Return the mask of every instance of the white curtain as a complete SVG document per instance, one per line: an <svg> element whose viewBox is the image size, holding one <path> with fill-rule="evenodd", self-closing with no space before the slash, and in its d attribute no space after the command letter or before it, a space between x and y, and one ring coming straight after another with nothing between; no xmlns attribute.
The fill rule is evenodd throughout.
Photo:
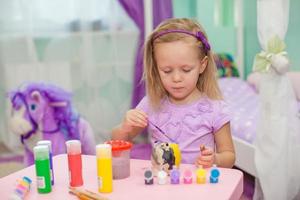
<svg viewBox="0 0 300 200"><path fill-rule="evenodd" d="M300 163L300 158L298 154L300 153L300 121L297 115L297 108L295 95L290 82L284 73L278 73L278 66L275 68L272 56L275 56L270 54L269 59L272 66L263 76L260 91L261 112L255 144L255 162L257 173L259 178L256 182L256 187L254 199L279 200L299 199L299 196L295 197L299 191L300 181L300 175L299 171ZM289 10L289 0L257 0L257 9L258 37L262 48L266 53L268 43L273 36L277 35L283 41L288 28Z"/></svg>
<svg viewBox="0 0 300 200"><path fill-rule="evenodd" d="M102 142L110 138L111 128L120 122L122 117L130 105L131 98L132 80L135 50L137 46L138 30L117 1L104 0L0 0L0 111L0 140L10 147L18 145L17 140L8 129L7 122L9 111L8 101L5 97L6 92L16 88L25 81L49 81L73 92L76 109L91 123L97 142Z"/></svg>

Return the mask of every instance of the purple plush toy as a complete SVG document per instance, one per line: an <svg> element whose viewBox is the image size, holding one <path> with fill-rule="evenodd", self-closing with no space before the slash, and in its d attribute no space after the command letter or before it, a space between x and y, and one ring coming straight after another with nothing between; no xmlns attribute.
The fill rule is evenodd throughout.
<svg viewBox="0 0 300 200"><path fill-rule="evenodd" d="M72 94L58 87L50 84L42 83L29 83L22 86L16 91L10 92L10 98L12 107L12 111L10 123L10 127L13 132L20 135L21 141L24 145L25 151L24 161L26 165L30 165L34 163L33 152L33 148L39 140L50 140L52 143L52 150L54 155L66 153L65 141L71 139L77 139L81 141L83 154L95 154L95 142L92 129L87 121L86 121L77 114L72 106L71 98Z"/></svg>

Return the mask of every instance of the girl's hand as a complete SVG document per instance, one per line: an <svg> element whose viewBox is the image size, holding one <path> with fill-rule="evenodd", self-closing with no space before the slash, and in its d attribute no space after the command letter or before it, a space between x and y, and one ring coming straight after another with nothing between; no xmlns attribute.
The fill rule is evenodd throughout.
<svg viewBox="0 0 300 200"><path fill-rule="evenodd" d="M215 159L215 155L214 151L210 148L206 147L203 145L201 145L200 148L201 154L196 161L196 163L195 163L198 168L200 165L204 168L208 168L213 166Z"/></svg>
<svg viewBox="0 0 300 200"><path fill-rule="evenodd" d="M141 110L136 109L132 109L128 111L127 112L124 119L122 124L122 128L128 131L130 131L135 127L145 128L146 127L148 122L147 118L147 114Z"/></svg>

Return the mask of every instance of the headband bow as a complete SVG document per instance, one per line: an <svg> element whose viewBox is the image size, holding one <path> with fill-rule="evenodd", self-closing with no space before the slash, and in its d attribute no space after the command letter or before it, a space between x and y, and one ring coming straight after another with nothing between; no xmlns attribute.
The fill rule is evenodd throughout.
<svg viewBox="0 0 300 200"><path fill-rule="evenodd" d="M195 37L200 41L201 41L204 46L204 47L206 51L210 51L211 48L206 38L202 32L201 31L197 31L199 32L196 32Z"/></svg>

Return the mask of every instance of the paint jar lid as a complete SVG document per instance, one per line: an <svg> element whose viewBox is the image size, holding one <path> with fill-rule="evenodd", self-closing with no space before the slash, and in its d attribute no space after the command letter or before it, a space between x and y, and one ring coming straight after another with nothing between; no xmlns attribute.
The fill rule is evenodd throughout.
<svg viewBox="0 0 300 200"><path fill-rule="evenodd" d="M38 145L40 146L36 146L33 148L34 156L35 160L42 160L49 159L49 150L48 146L44 145Z"/></svg>
<svg viewBox="0 0 300 200"><path fill-rule="evenodd" d="M97 158L111 158L112 156L112 146L109 144L100 144L96 145L96 154Z"/></svg>
<svg viewBox="0 0 300 200"><path fill-rule="evenodd" d="M111 144L112 148L112 152L113 151L127 150L130 149L132 147L132 143L124 140L109 140L111 141L107 141L106 144Z"/></svg>
<svg viewBox="0 0 300 200"><path fill-rule="evenodd" d="M170 173L170 177L174 179L180 178L180 171L177 169L175 168L171 170Z"/></svg>
<svg viewBox="0 0 300 200"><path fill-rule="evenodd" d="M74 155L75 154L81 154L81 142L78 140L69 140L65 142L67 149L67 153L70 154Z"/></svg>
<svg viewBox="0 0 300 200"><path fill-rule="evenodd" d="M201 167L197 169L196 172L197 177L205 177L206 175L206 170Z"/></svg>
<svg viewBox="0 0 300 200"><path fill-rule="evenodd" d="M52 144L50 140L41 140L37 142L37 145L47 145L49 149L50 152L52 152Z"/></svg>
<svg viewBox="0 0 300 200"><path fill-rule="evenodd" d="M153 173L151 169L146 169L144 172L144 177L147 179L152 179L153 177Z"/></svg>
<svg viewBox="0 0 300 200"><path fill-rule="evenodd" d="M216 168L215 168L211 170L211 177L216 178L220 176L220 171Z"/></svg>
<svg viewBox="0 0 300 200"><path fill-rule="evenodd" d="M192 177L193 173L190 169L186 169L183 174L184 177Z"/></svg>
<svg viewBox="0 0 300 200"><path fill-rule="evenodd" d="M159 172L158 170L157 176L158 178L163 179L167 178L167 173L165 171L161 170Z"/></svg>

